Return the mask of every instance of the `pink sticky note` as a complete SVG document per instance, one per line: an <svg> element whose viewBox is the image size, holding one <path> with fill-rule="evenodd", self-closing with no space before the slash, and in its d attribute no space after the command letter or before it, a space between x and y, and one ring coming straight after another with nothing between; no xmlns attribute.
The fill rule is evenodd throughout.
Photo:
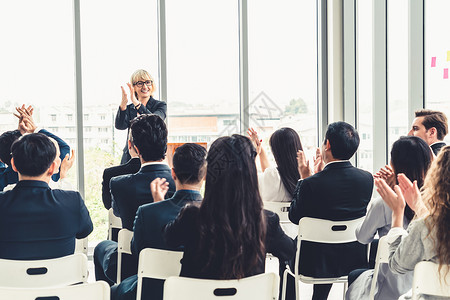
<svg viewBox="0 0 450 300"><path fill-rule="evenodd" d="M431 67L436 67L436 57L432 57L431 60Z"/></svg>
<svg viewBox="0 0 450 300"><path fill-rule="evenodd" d="M443 77L444 79L448 79L449 78L448 73L448 68L444 68L444 73Z"/></svg>

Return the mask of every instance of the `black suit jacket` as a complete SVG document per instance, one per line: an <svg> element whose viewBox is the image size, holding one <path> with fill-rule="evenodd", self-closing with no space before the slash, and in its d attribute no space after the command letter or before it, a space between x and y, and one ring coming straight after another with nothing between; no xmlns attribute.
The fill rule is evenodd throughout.
<svg viewBox="0 0 450 300"><path fill-rule="evenodd" d="M136 157L129 160L126 164L122 165L115 166L105 169L103 173L102 190L102 198L104 205L106 209L111 209L111 203L110 182L111 178L122 175L133 174L139 171L141 165L140 158Z"/></svg>
<svg viewBox="0 0 450 300"><path fill-rule="evenodd" d="M130 127L130 123L138 114L155 114L159 116L165 121L167 110L167 105L165 102L156 100L151 96L145 107L142 104L137 111L133 103L128 105L125 111L123 111L119 108L115 120L115 128L121 130L127 129ZM123 155L121 160L121 164L125 164L131 158L128 152L127 143L123 150Z"/></svg>
<svg viewBox="0 0 450 300"><path fill-rule="evenodd" d="M437 142L433 144L430 146L434 154L437 156L442 147L443 147L447 144L446 143L442 141L443 142Z"/></svg>
<svg viewBox="0 0 450 300"><path fill-rule="evenodd" d="M133 225L138 207L144 204L151 203L154 201L150 190L150 183L157 177L166 179L169 184L169 190L165 197L170 199L175 191L175 184L171 175L171 170L168 165L159 163L144 166L142 166L138 173L113 177L110 181L110 188L112 196L112 205L115 215L121 218L122 222L122 227L133 231Z"/></svg>
<svg viewBox="0 0 450 300"><path fill-rule="evenodd" d="M6 259L25 260L48 259L74 254L75 244L75 238L81 239L89 235L93 229L93 225L83 200L78 192L51 189L46 182L40 181L23 180L18 182L14 189L9 191L0 193L0 258Z"/></svg>
<svg viewBox="0 0 450 300"><path fill-rule="evenodd" d="M373 178L370 173L354 167L347 160L328 164L322 171L299 182L294 193L294 198L290 206L289 219L297 225L302 217L310 217L337 221L352 220L365 216L367 206L371 198L373 186ZM300 262L300 272L306 276L327 277L347 275L352 270L366 267L367 262L365 246L357 242L333 245L307 242L302 243Z"/></svg>

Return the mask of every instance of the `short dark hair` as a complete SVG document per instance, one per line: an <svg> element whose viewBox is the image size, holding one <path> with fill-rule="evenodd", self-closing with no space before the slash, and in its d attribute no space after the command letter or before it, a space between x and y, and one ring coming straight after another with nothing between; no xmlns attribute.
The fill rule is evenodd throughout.
<svg viewBox="0 0 450 300"><path fill-rule="evenodd" d="M13 131L7 131L0 135L0 160L4 163L8 165L10 165L11 157L11 147L14 142L21 136L21 134L19 130L15 130Z"/></svg>
<svg viewBox="0 0 450 300"><path fill-rule="evenodd" d="M340 121L329 124L325 137L325 141L323 142L329 141L331 147L331 151L334 158L343 160L347 160L351 158L358 148L360 141L358 133L353 126L345 122Z"/></svg>
<svg viewBox="0 0 450 300"><path fill-rule="evenodd" d="M426 129L427 130L433 127L436 128L438 141L439 140L443 140L444 138L448 133L448 123L446 115L443 112L430 110L428 109L423 109L415 112L415 117L424 117L422 123Z"/></svg>
<svg viewBox="0 0 450 300"><path fill-rule="evenodd" d="M15 167L20 174L30 176L39 176L46 172L55 159L57 152L55 145L47 136L39 133L31 133L23 136L14 142L11 149Z"/></svg>
<svg viewBox="0 0 450 300"><path fill-rule="evenodd" d="M167 139L168 133L166 125L162 119L158 116L153 114L144 114L146 115L141 115L133 119L130 126L131 134L131 141L137 148L144 161L157 161L165 158L167 147Z"/></svg>
<svg viewBox="0 0 450 300"><path fill-rule="evenodd" d="M191 143L187 143L177 148L173 157L173 165L174 171L177 177L182 184L193 184L197 183L201 181L205 175L206 171L206 158L207 152L205 148L197 144Z"/></svg>

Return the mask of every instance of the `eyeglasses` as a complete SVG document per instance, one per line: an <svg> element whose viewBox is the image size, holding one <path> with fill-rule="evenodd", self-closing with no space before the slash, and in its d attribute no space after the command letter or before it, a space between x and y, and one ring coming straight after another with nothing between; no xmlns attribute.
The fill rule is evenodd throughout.
<svg viewBox="0 0 450 300"><path fill-rule="evenodd" d="M142 81L135 82L134 85L139 87L139 88L143 87L144 84L146 84L146 86L150 86L154 83L152 82L154 81L148 80L144 82Z"/></svg>

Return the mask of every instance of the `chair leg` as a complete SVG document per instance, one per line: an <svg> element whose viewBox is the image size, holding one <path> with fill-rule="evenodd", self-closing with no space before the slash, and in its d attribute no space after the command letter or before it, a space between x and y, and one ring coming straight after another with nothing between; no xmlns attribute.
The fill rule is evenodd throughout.
<svg viewBox="0 0 450 300"><path fill-rule="evenodd" d="M348 281L344 282L343 295L343 300L345 300L346 290L347 292L348 286L348 282L346 282Z"/></svg>
<svg viewBox="0 0 450 300"><path fill-rule="evenodd" d="M295 279L295 296L296 298L294 299L298 300L300 299L299 286L299 280L297 278L293 278Z"/></svg>
<svg viewBox="0 0 450 300"><path fill-rule="evenodd" d="M283 271L283 276L282 293L282 300L285 300L286 298L286 293L287 281L287 277L288 273L286 268L284 272Z"/></svg>

